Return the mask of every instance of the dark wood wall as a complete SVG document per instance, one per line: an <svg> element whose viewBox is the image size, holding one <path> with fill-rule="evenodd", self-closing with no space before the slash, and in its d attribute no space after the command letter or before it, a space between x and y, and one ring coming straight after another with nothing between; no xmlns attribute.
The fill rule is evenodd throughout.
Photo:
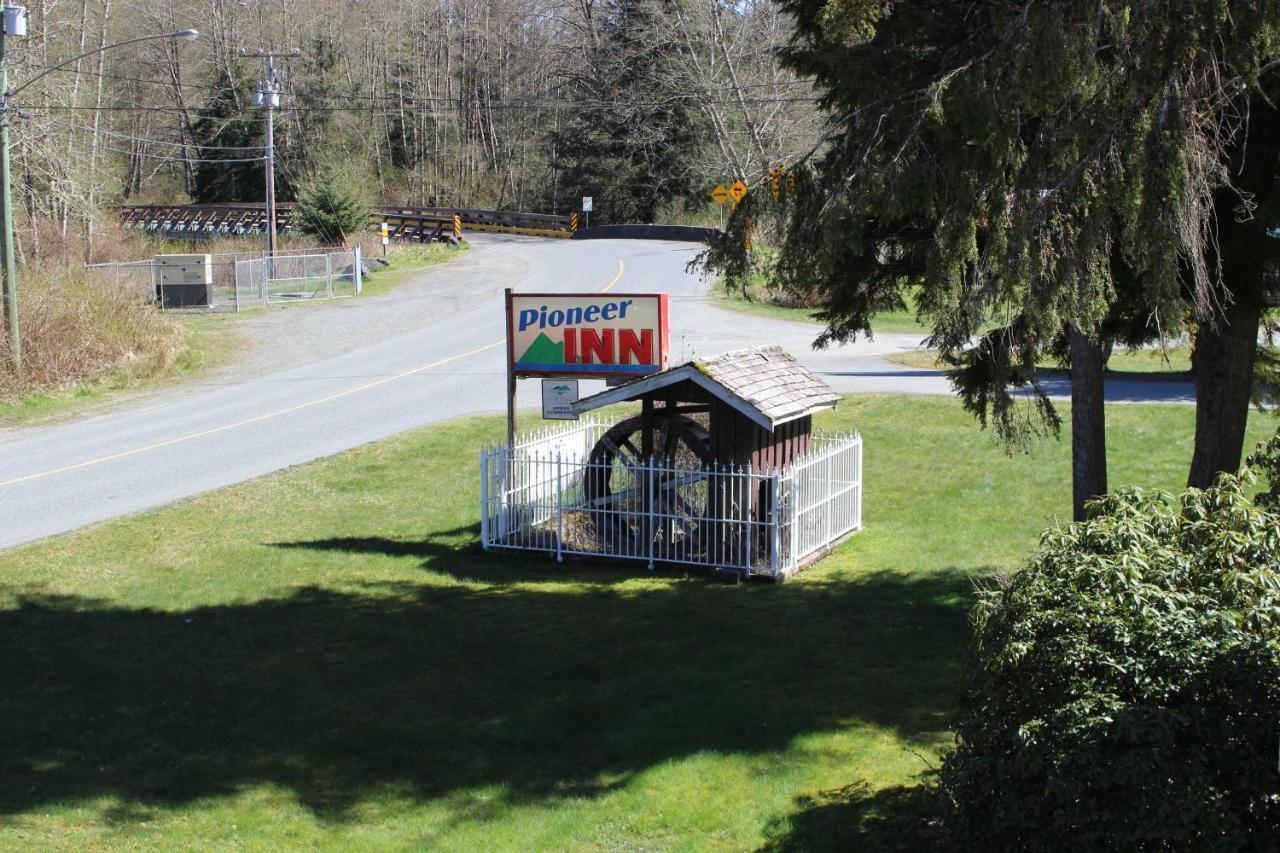
<svg viewBox="0 0 1280 853"><path fill-rule="evenodd" d="M715 400L711 408L711 450L713 458L721 462L744 466L749 464L758 471L767 471L784 467L808 451L812 423L809 415L781 425L772 434L727 405Z"/></svg>

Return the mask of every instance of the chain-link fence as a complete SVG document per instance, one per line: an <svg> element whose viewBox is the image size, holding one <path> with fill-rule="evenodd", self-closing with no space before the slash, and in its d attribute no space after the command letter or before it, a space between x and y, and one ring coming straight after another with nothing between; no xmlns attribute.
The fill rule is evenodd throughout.
<svg viewBox="0 0 1280 853"><path fill-rule="evenodd" d="M362 287L359 246L349 251L314 254L299 254L242 260L235 263L235 300L239 307L268 303L352 297L359 294Z"/></svg>
<svg viewBox="0 0 1280 853"><path fill-rule="evenodd" d="M283 250L268 258L261 252L210 254L210 283L207 295L195 300L174 299L161 275L159 259L88 265L92 269L113 277L122 284L151 288L159 306L212 311L237 311L247 307L279 302L352 297L362 291L361 249L357 247L342 250L318 249Z"/></svg>

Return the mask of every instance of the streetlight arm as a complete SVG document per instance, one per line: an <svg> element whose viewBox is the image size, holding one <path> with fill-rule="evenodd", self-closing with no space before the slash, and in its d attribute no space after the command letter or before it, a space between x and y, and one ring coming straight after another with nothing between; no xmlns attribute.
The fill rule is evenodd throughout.
<svg viewBox="0 0 1280 853"><path fill-rule="evenodd" d="M160 39L193 40L198 36L198 32L192 28L171 33L146 35L111 44L88 51L44 70L20 86L2 94L7 99L16 95L49 74L64 68L85 58L108 50L145 41Z"/></svg>

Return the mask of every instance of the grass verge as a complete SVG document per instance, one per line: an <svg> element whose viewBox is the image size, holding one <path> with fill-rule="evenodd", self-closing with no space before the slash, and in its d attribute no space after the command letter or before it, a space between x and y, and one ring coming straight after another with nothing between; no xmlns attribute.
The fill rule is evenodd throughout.
<svg viewBox="0 0 1280 853"><path fill-rule="evenodd" d="M819 309L788 306L782 303L778 294L769 288L763 277L757 276L749 283L745 292L728 288L723 281L717 282L713 288L711 297L715 305L730 310L821 326L823 322L815 316ZM917 320L913 298L909 300L908 308L902 311L886 312L876 315L872 323L873 333L889 333L918 334L923 338L930 330Z"/></svg>
<svg viewBox="0 0 1280 853"><path fill-rule="evenodd" d="M733 586L646 572L639 565L566 562L485 553L477 548L478 448L501 437L501 418L473 418L423 430L179 504L0 554L0 642L6 649L0 707L5 772L0 778L0 846L155 849L224 847L497 849L898 849L902 838L883 831L883 816L911 802L913 785L948 742L947 714L960 677L972 580L1015 567L1033 548L1044 525L1069 515L1069 458L1065 439L1010 458L949 399L863 395L820 420L822 428L858 427L866 439L866 530L791 584ZM1184 480L1194 422L1192 407L1126 405L1108 411L1112 482L1175 489ZM1275 429L1273 420L1254 416L1250 442Z"/></svg>
<svg viewBox="0 0 1280 853"><path fill-rule="evenodd" d="M1119 374L1151 374L1176 377L1190 378L1191 362L1191 349L1189 345L1175 345L1164 349L1154 348L1133 349L1121 348L1115 349L1106 365L1107 372ZM920 349L894 353L884 356L885 360L909 367L943 370L947 366L938 359L937 351ZM1037 369L1047 372L1067 373L1055 362L1042 362Z"/></svg>
<svg viewBox="0 0 1280 853"><path fill-rule="evenodd" d="M127 363L107 370L100 375L51 390L44 390L7 398L0 398L0 427L20 426L71 416L87 407L104 402L117 392L146 390L163 386L226 363L234 357L243 340L233 327L234 314L176 316L172 319L180 326L183 343L172 363L160 370L140 374Z"/></svg>
<svg viewBox="0 0 1280 853"><path fill-rule="evenodd" d="M387 256L388 266L375 271L364 279L363 295L374 296L385 294L414 276L420 270L453 260L470 247L464 239L456 246L441 244L414 244L396 248Z"/></svg>

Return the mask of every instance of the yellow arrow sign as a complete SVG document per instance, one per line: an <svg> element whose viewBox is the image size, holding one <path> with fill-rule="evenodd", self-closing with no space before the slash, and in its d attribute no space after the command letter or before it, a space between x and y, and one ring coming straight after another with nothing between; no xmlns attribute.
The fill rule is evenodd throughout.
<svg viewBox="0 0 1280 853"><path fill-rule="evenodd" d="M730 197L730 191L721 184L719 184L712 190L711 195L712 199L718 204L723 205Z"/></svg>
<svg viewBox="0 0 1280 853"><path fill-rule="evenodd" d="M740 202L743 197L747 194L748 188L741 180L737 180L728 190L735 202Z"/></svg>

